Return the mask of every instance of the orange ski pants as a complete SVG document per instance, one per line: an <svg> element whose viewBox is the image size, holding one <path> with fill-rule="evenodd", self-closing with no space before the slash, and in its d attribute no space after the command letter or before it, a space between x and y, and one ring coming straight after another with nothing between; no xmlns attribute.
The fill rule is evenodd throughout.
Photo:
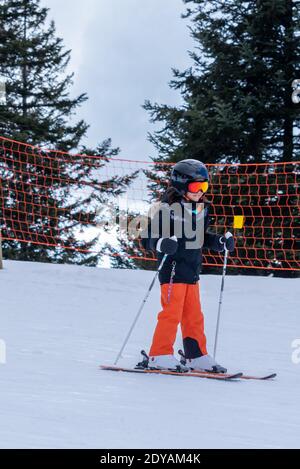
<svg viewBox="0 0 300 469"><path fill-rule="evenodd" d="M199 282L195 284L173 283L170 295L169 302L168 301L169 284L161 284L161 298L162 310L158 315L158 322L155 330L149 355L152 356L174 354L173 346L176 339L177 331L179 323L181 324L182 335L183 339L188 337L196 340L203 355L207 355L206 342L206 337L204 333L204 317L201 309L199 287Z"/></svg>

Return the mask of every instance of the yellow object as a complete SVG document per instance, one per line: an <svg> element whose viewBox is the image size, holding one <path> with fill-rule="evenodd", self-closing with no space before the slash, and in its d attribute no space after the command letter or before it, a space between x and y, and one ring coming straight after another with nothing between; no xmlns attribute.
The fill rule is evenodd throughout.
<svg viewBox="0 0 300 469"><path fill-rule="evenodd" d="M235 229L239 229L243 228L244 224L245 218L244 216L234 216L234 223L233 225Z"/></svg>

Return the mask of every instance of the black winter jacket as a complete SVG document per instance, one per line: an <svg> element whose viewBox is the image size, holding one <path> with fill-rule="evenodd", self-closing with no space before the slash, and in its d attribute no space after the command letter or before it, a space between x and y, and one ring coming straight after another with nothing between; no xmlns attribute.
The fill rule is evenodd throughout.
<svg viewBox="0 0 300 469"><path fill-rule="evenodd" d="M209 203L197 204L193 202L187 202L182 199L179 199L177 208L174 212L173 206L166 203L158 203L156 209L148 219L148 223L142 234L142 244L145 250L155 251L156 245L159 238L171 237L176 233L178 244L178 249L174 255L168 255L159 274L159 280L161 284L170 283L173 260L176 262L175 269L175 274L173 278L173 283L181 283L194 284L198 281L202 266L202 249L205 248L220 252L224 250L224 244L219 241L222 236L208 232L209 220ZM195 233L202 229L202 236L190 236L192 231L186 233L183 226L184 223L191 223L192 229ZM163 253L157 252L158 264L159 265L164 255ZM187 242L196 241L196 247L188 248ZM182 226L182 231L181 236L178 236L178 226ZM169 222L169 229L165 227L163 220Z"/></svg>

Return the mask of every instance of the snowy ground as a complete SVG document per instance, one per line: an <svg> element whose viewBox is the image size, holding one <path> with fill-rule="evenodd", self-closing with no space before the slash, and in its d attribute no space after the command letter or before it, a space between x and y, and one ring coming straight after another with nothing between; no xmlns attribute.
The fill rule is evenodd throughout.
<svg viewBox="0 0 300 469"><path fill-rule="evenodd" d="M249 277L227 277L218 359L232 371L239 370L250 373L278 372L278 378L272 382L221 382L182 377L124 374L98 370L98 364L112 364L153 276L152 272L100 269L6 261L4 270L0 272L0 338L6 342L8 363L0 365L0 448L281 448L300 447L300 365L292 362L292 342L300 336L299 280ZM121 362L126 365L134 364L138 358L138 351L149 346L159 306L159 286L156 284ZM208 341L211 350L215 325L220 278L215 276L203 276L201 286Z"/></svg>

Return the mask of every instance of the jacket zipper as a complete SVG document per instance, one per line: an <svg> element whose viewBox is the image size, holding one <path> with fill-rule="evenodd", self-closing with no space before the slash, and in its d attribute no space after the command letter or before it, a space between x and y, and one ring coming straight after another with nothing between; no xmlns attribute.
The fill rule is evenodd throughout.
<svg viewBox="0 0 300 469"><path fill-rule="evenodd" d="M176 263L176 261L173 261L172 264L172 269L171 271L169 284L168 291L167 302L169 305L170 301L171 293L173 285L173 279L175 275Z"/></svg>

